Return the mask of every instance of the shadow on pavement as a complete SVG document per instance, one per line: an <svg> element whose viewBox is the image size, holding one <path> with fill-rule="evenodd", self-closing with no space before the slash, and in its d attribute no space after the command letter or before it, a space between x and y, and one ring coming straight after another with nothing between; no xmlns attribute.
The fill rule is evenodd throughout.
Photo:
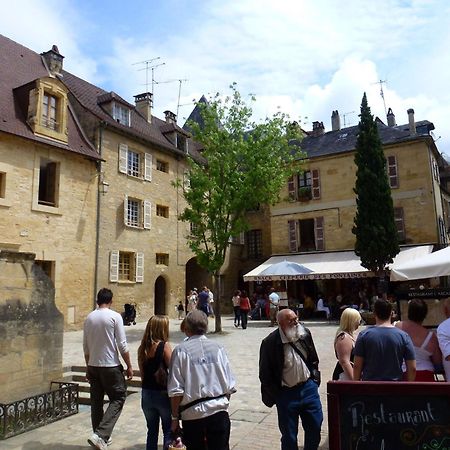
<svg viewBox="0 0 450 450"><path fill-rule="evenodd" d="M88 444L80 446L81 445L67 445L59 443L51 444L46 443L44 444L34 441L25 443L22 447L22 450L80 450L93 449Z"/></svg>

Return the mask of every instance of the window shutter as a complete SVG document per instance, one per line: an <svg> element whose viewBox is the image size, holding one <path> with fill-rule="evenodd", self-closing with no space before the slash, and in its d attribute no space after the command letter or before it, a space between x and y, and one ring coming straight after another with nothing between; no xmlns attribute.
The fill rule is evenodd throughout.
<svg viewBox="0 0 450 450"><path fill-rule="evenodd" d="M128 220L128 197L126 194L124 197L124 225L127 226L129 225Z"/></svg>
<svg viewBox="0 0 450 450"><path fill-rule="evenodd" d="M110 277L109 277L111 282L118 282L119 262L119 251L111 251L110 258Z"/></svg>
<svg viewBox="0 0 450 450"><path fill-rule="evenodd" d="M398 172L397 165L396 156L388 156L388 173L389 183L391 188L397 188L399 187L398 180Z"/></svg>
<svg viewBox="0 0 450 450"><path fill-rule="evenodd" d="M315 233L315 240L316 250L318 251L322 251L325 249L324 242L324 218L322 217L318 217L314 219Z"/></svg>
<svg viewBox="0 0 450 450"><path fill-rule="evenodd" d="M405 242L406 238L405 226L404 221L404 212L402 207L396 207L398 208L394 208L394 220L396 225L397 233L397 237L399 242Z"/></svg>
<svg viewBox="0 0 450 450"><path fill-rule="evenodd" d="M298 248L297 235L297 221L295 220L289 220L288 223L289 244L289 251L292 252L297 252Z"/></svg>
<svg viewBox="0 0 450 450"><path fill-rule="evenodd" d="M144 175L144 179L147 181L151 181L152 179L152 154L149 153L145 153Z"/></svg>
<svg viewBox="0 0 450 450"><path fill-rule="evenodd" d="M294 176L290 176L288 180L288 193L289 199L290 201L294 201L297 199L296 192L296 185L295 181Z"/></svg>
<svg viewBox="0 0 450 450"><path fill-rule="evenodd" d="M135 258L135 266L136 270L135 277L135 281L141 283L144 281L144 253L138 252L137 251Z"/></svg>
<svg viewBox="0 0 450 450"><path fill-rule="evenodd" d="M119 144L119 172L127 174L128 164L128 146L125 144Z"/></svg>
<svg viewBox="0 0 450 450"><path fill-rule="evenodd" d="M311 171L312 177L312 199L320 199L321 195L320 182L319 169L314 169Z"/></svg>
<svg viewBox="0 0 450 450"><path fill-rule="evenodd" d="M147 200L146 199L143 203L143 228L146 229L150 229L151 227L151 202Z"/></svg>

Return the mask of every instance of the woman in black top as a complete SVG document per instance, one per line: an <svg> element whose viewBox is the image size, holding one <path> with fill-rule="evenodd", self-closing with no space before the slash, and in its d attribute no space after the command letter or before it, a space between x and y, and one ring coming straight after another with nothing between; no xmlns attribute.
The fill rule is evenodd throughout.
<svg viewBox="0 0 450 450"><path fill-rule="evenodd" d="M167 370L171 358L172 350L168 342L169 330L169 321L168 316L156 315L149 319L138 352L138 362L141 375L142 385L142 400L141 404L146 419L148 431L147 436L146 450L157 450L157 446L159 429L159 421L161 420L164 437L164 444L163 448L166 450L170 442L171 432L171 410L169 398L167 392L167 386L163 386L158 383L155 373L161 365Z"/></svg>

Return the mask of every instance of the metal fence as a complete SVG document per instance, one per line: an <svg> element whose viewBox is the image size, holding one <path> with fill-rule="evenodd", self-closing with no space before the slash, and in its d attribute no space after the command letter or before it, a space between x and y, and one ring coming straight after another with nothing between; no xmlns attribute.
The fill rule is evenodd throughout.
<svg viewBox="0 0 450 450"><path fill-rule="evenodd" d="M51 382L50 391L7 404L0 404L0 440L14 436L72 415L78 413L79 405L79 401L78 384L65 382Z"/></svg>

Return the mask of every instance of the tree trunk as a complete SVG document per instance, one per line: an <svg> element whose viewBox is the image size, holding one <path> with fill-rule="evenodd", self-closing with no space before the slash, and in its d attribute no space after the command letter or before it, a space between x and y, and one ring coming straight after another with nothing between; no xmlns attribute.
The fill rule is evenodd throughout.
<svg viewBox="0 0 450 450"><path fill-rule="evenodd" d="M221 278L219 273L214 273L214 285L215 289L214 296L214 303L215 325L215 332L218 333L222 332L221 317L221 304L220 306L221 301L220 297L221 289Z"/></svg>

